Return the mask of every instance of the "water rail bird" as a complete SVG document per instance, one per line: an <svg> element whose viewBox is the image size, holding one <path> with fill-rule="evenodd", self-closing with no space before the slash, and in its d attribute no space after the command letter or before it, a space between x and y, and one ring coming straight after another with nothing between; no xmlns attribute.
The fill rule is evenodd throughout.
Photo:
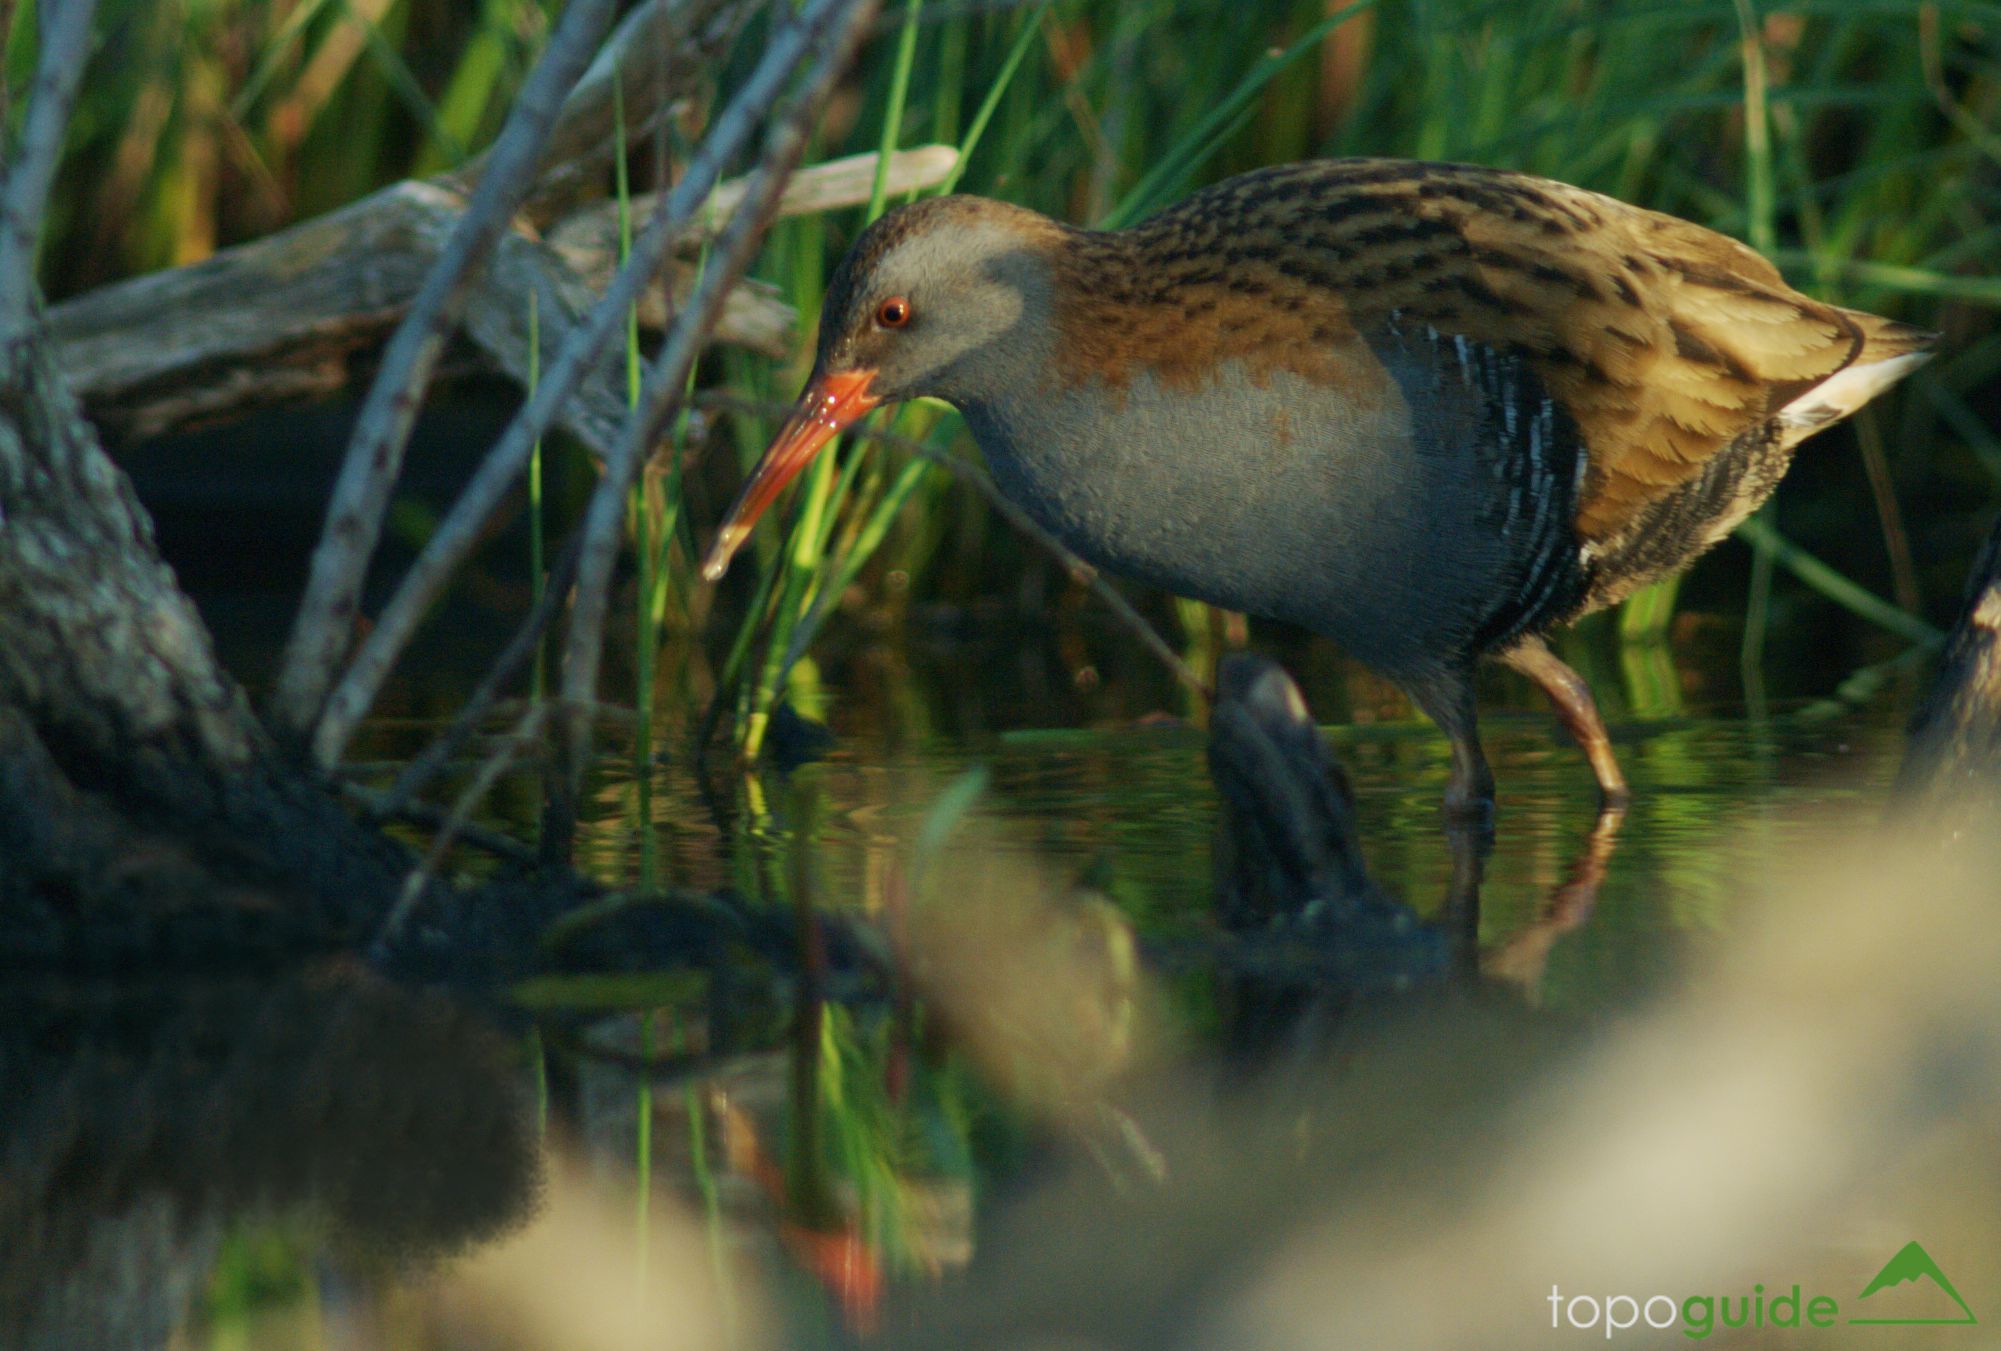
<svg viewBox="0 0 2001 1351"><path fill-rule="evenodd" d="M862 233L829 281L813 375L798 404L740 493L703 567L718 579L763 509L840 429L879 404L931 395L959 408L1003 492L1084 558L1114 574L1319 633L1400 686L1451 738L1447 811L1478 817L1491 810L1493 780L1478 741L1472 670L1488 655L1535 681L1585 752L1606 804L1623 804L1628 792L1587 684L1547 646L1548 632L1686 567L1768 498L1804 437L1848 415L1924 361L1934 334L1801 295L1752 249L1701 226L1542 177L1460 164L1348 158L1270 168L1227 179L1121 231L1079 229L1013 205L965 195L926 199L887 213Z"/></svg>

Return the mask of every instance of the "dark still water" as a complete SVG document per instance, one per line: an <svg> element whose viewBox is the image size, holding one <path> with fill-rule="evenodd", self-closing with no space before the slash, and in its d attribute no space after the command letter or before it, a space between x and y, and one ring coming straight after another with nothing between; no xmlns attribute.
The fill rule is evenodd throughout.
<svg viewBox="0 0 2001 1351"><path fill-rule="evenodd" d="M1294 1345L1289 1336L1201 1330L1317 1216L1380 1213L1397 1234L1431 1202L1381 1209L1402 1178L1451 1179L1459 1167L1523 1167L1511 1124L1532 1085L1573 1082L1578 1055L1657 1009L1763 929L1800 866L1876 816L1902 747L1895 693L1854 707L1630 721L1615 730L1637 802L1617 828L1596 822L1588 770L1543 714L1501 711L1486 726L1502 801L1492 851L1477 863L1477 973L1369 997L1242 985L1213 961L1211 840L1218 809L1200 730L1165 719L1084 729L887 732L869 713L812 762L735 784L720 818L678 761L653 774L644 829L629 755L608 755L595 776L579 863L614 887L642 878L850 919L907 974L898 988L857 990L835 963L810 989L748 953L718 952L707 969L530 985L512 1006L476 1012L342 965L228 986L8 990L0 1167L0 1345L299 1347L933 1345ZM1440 826L1446 746L1428 726L1393 721L1328 730L1352 781L1363 848L1376 879L1430 924L1466 928L1468 859ZM1845 1273L1878 1243L1868 1231L1809 1242L1812 1269ZM1525 1345L1542 1296L1526 1290L1513 1334L1428 1344ZM528 819L535 788L526 774L497 795L498 811ZM368 748L387 757L424 728L382 724ZM1107 1257L1143 1238L1140 1274Z"/></svg>

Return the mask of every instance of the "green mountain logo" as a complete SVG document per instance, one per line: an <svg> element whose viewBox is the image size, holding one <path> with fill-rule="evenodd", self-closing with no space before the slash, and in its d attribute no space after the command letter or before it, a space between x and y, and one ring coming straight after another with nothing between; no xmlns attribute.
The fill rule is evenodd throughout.
<svg viewBox="0 0 2001 1351"><path fill-rule="evenodd" d="M1937 1264L1916 1240L1908 1243L1892 1257L1862 1291L1858 1299L1866 1299L1880 1290L1907 1282L1929 1281L1951 1299L1961 1311L1962 1317L1902 1317L1890 1318L1850 1317L1847 1321L1852 1324L1903 1325L1970 1325L1978 1322L1969 1306Z"/></svg>

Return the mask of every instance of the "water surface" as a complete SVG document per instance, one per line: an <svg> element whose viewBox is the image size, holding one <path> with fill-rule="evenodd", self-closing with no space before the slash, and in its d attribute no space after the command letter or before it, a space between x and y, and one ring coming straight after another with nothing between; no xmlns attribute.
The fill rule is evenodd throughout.
<svg viewBox="0 0 2001 1351"><path fill-rule="evenodd" d="M691 1319L718 1343L831 1345L878 1326L911 1334L909 1303L980 1263L984 1230L1046 1157L1081 1148L1124 1195L1147 1194L1182 1166L1117 1085L1166 1026L1172 1067L1209 1058L1247 1006L1198 961L1151 977L1118 960L1124 939L1199 945L1213 934L1210 845L1217 809L1199 728L1171 720L892 736L839 718L823 758L725 783L720 817L683 759L668 755L649 781L651 827L640 829L630 757L614 751L595 772L579 862L615 888L651 873L678 888L737 891L755 904L811 903L894 936L906 911L1024 903L1043 932L993 960L1059 972L1034 999L983 1029L911 1011L894 997L834 998L802 1035L793 985L746 966L728 1054L705 1075L636 1076L627 1062L697 1049L717 1035L717 985L684 974L616 1000L648 1011L540 1003L537 1017L471 1015L344 968L287 977L279 987L82 995L18 992L10 1019L16 1082L0 1194L37 1217L0 1278L17 1340L55 1346L72 1334L194 1346L463 1345L477 1317L407 1314L427 1282L542 1241L563 1282L656 1320ZM1753 924L1769 882L1880 801L1900 756L1902 711L1890 700L1753 719L1727 714L1629 722L1614 729L1636 802L1615 830L1599 823L1584 761L1541 713L1502 711L1484 724L1501 800L1477 904L1482 980L1539 1019L1586 1027L1620 1019ZM1425 918L1442 918L1456 852L1437 811L1448 765L1443 738L1415 721L1328 728L1353 787L1367 862L1381 884ZM621 1274L594 1286L577 1237L549 1238L582 1204ZM536 787L521 774L496 798L502 825L524 826ZM382 754L432 728L383 725L370 734ZM105 1297L120 1270L146 1273L146 1294ZM579 1192L615 1197L605 1212L577 1200ZM541 1203L543 1218L503 1243Z"/></svg>

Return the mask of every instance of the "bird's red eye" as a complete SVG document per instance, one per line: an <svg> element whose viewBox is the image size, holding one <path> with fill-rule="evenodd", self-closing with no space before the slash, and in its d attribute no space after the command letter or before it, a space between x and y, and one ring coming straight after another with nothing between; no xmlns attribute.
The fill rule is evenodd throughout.
<svg viewBox="0 0 2001 1351"><path fill-rule="evenodd" d="M881 327L894 329L904 327L911 319L912 309L910 303L905 297L897 296L883 301L876 312L876 320Z"/></svg>

